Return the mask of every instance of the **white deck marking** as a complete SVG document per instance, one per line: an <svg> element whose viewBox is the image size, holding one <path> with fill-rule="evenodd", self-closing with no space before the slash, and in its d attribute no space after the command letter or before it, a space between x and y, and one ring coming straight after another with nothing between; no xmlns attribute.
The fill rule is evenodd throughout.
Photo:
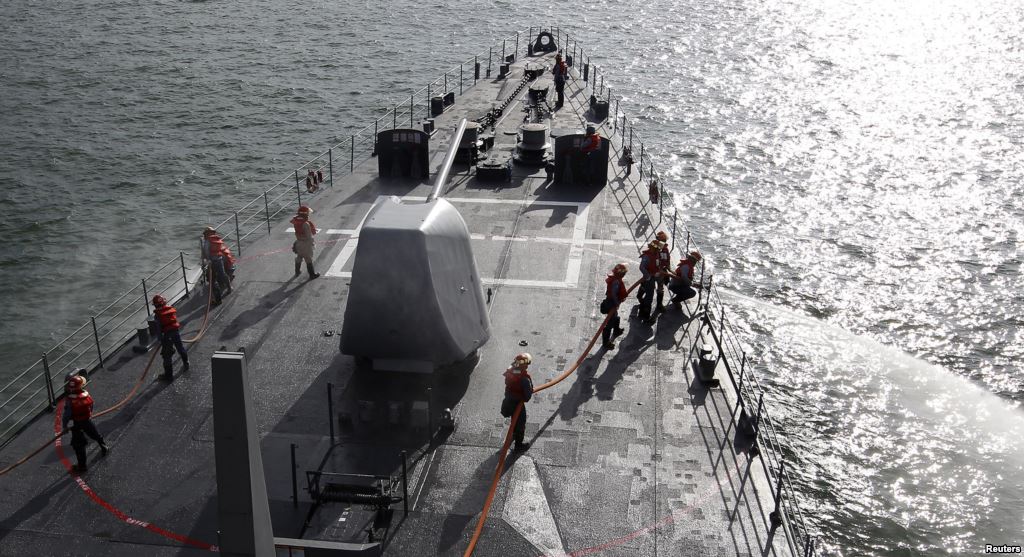
<svg viewBox="0 0 1024 557"><path fill-rule="evenodd" d="M519 279L500 279L481 277L481 283L490 286L504 285L511 286L565 289L578 287L582 265L582 259L585 245L632 245L632 242L609 240L589 240L585 237L589 214L589 203L560 201L499 199L485 198L453 198L445 197L447 201L454 203L473 203L519 205L526 207L538 206L573 207L577 209L571 238L510 236L502 235L487 235L475 233L470 234L470 240L513 241L520 242L535 241L566 245L570 247L564 280L554 281ZM358 231L366 217L365 214L358 229L329 229L326 233L352 236L344 244L338 255L324 276L339 278L351 278L352 273L343 269L357 249L358 243ZM402 201L425 201L427 197L415 196L405 196Z"/></svg>
<svg viewBox="0 0 1024 557"><path fill-rule="evenodd" d="M352 235L355 233L355 229L328 229L317 231L320 233L331 235ZM288 227L285 231L289 233L294 233L293 227Z"/></svg>

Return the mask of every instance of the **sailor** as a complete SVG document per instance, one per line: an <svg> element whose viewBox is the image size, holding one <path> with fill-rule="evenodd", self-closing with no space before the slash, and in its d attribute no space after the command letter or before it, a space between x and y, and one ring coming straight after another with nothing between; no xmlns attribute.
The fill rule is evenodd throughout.
<svg viewBox="0 0 1024 557"><path fill-rule="evenodd" d="M640 289L640 306L638 314L638 319L646 321L651 319L651 309L656 283L662 274L658 266L659 259L662 246L661 242L654 240L648 245L648 249L641 254L640 263L639 267L642 275Z"/></svg>
<svg viewBox="0 0 1024 557"><path fill-rule="evenodd" d="M658 267L662 274L657 283L656 311L661 312L665 312L665 307L663 303L664 299L665 286L669 280L669 274L671 263L671 255L670 248L668 244L668 236L666 232L662 231L657 231L656 238L662 245L658 260Z"/></svg>
<svg viewBox="0 0 1024 557"><path fill-rule="evenodd" d="M505 384L505 393L501 408L501 414L505 417L511 417L520 402L528 402L531 398L534 391L532 379L528 371L528 367L532 362L532 356L527 353L521 353L516 356L511 366L504 372ZM526 409L525 403L513 430L513 438L515 442L514 451L526 451L531 444L524 441L526 422Z"/></svg>
<svg viewBox="0 0 1024 557"><path fill-rule="evenodd" d="M605 304L610 315L602 332L603 347L608 350L615 349L613 339L621 335L624 331L620 326L620 319L618 313L618 307L626 298L628 292L623 280L628 270L626 263L618 263L606 277L606 293Z"/></svg>
<svg viewBox="0 0 1024 557"><path fill-rule="evenodd" d="M669 283L669 289L674 295L671 301L672 305L677 309L681 309L681 303L686 300L691 298L696 295L693 284L693 277L696 264L701 261L702 257L698 250L693 250L683 259L679 263ZM700 289L700 284L695 287Z"/></svg>
<svg viewBox="0 0 1024 557"><path fill-rule="evenodd" d="M99 444L102 456L107 454L108 448L92 420L93 400L85 388L87 382L84 369L80 369L70 375L66 386L67 396L63 412L63 426L65 430L70 430L72 436L71 445L76 455L77 463L71 470L78 473L87 471L87 458L85 449L88 443L86 436L90 437Z"/></svg>
<svg viewBox="0 0 1024 557"><path fill-rule="evenodd" d="M213 278L209 277L212 291L212 305L219 305L222 300L222 296L230 293L231 288L230 281L225 268L222 252L223 242L214 228L208 226L204 230L201 245L202 260L207 263Z"/></svg>
<svg viewBox="0 0 1024 557"><path fill-rule="evenodd" d="M293 245L293 250L296 255L295 260L295 276L299 275L301 271L301 264L304 259L310 280L315 279L321 275L314 270L312 258L313 256L314 240L313 236L317 233L317 229L315 225L309 218L311 210L308 206L301 205L295 217L290 221L293 227L296 239Z"/></svg>
<svg viewBox="0 0 1024 557"><path fill-rule="evenodd" d="M561 108L564 103L564 87L569 74L568 66L563 59L561 53L555 55L555 64L552 70L556 92L557 94L556 109Z"/></svg>
<svg viewBox="0 0 1024 557"><path fill-rule="evenodd" d="M234 279L235 269L234 265L236 261L230 250L219 235L215 233L210 235L209 239L210 245L210 251L220 253L225 274L227 278L228 291L230 291L230 284Z"/></svg>
<svg viewBox="0 0 1024 557"><path fill-rule="evenodd" d="M601 138L594 125L588 125L586 129L586 134L580 148L586 159L585 166L588 178L587 182L593 182L595 176L599 174L598 170L599 158L597 154L601 146Z"/></svg>
<svg viewBox="0 0 1024 557"><path fill-rule="evenodd" d="M152 299L156 320L158 337L162 346L161 354L163 358L164 370L164 379L173 380L172 363L173 352L177 351L183 363L183 371L187 371L189 367L189 359L180 336L180 325L176 316L176 309L167 303L164 297L156 294Z"/></svg>

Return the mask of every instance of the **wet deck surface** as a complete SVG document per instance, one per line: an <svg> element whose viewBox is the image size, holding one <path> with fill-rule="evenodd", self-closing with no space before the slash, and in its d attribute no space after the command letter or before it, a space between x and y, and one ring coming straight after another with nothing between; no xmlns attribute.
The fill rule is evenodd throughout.
<svg viewBox="0 0 1024 557"><path fill-rule="evenodd" d="M379 474L398 473L402 450L409 452L411 512L406 518L398 505L385 546L386 555L462 555L484 502L508 422L497 413L503 389L502 373L516 352L532 352L535 383L541 384L573 364L603 319L597 311L607 271L619 260L631 264L627 284L638 278L636 243L654 235L650 222L635 220L634 208L646 203L633 192L639 172L626 179L614 164L608 187L598 191L550 185L542 168L515 166L510 184L483 184L457 165L447 195L468 222L480 275L493 293L488 307L493 334L476 361L428 376L357 371L352 358L339 353L337 332L341 329L358 223L379 194L423 199L431 189L426 184L379 182L374 158L309 201L319 228L315 262L323 278L293 277L292 235L283 219L269 236L244 246L233 293L213 313L209 332L191 348L192 369L169 383L147 379L141 394L123 410L97 423L113 448L103 459L92 444L90 471L82 477L94 492L132 518L211 544L218 542L209 357L219 348L244 348L249 357L275 536L298 538L311 505L303 477L306 470ZM756 462L735 442L731 398L698 382L690 363L697 327L695 298L680 312L669 310L652 326L636 321L633 298L620 309L626 331L615 350L595 349L573 376L536 396L528 405L528 452L511 456L476 555L734 555L789 554L784 540L768 541L765 501L771 501ZM88 497L49 449L0 481L0 555L184 555L203 552L116 517ZM436 169L459 116L479 117L499 96L503 81L486 79L462 96L438 121L431 143L431 168ZM310 539L363 540L371 514L358 505L335 503L319 507L304 533ZM124 349L95 374L90 389L100 410L124 396L148 360ZM37 420L0 455L0 465L9 464L53 433L52 417ZM556 114L553 128L582 128L587 98L580 80L567 86L568 105ZM423 408L454 408L457 430L429 444ZM188 338L198 329L206 302L201 295L178 305ZM501 131L515 130L522 118L519 105L511 106L496 135L496 147L515 140ZM290 445L298 446L299 507L292 505ZM327 384L333 384L337 445L330 445ZM619 136L602 127L613 143L612 161L618 159ZM522 77L517 63L508 83Z"/></svg>

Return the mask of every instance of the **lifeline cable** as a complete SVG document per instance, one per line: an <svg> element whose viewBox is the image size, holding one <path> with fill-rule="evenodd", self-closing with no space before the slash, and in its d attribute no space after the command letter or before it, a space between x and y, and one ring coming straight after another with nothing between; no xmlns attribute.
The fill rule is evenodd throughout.
<svg viewBox="0 0 1024 557"><path fill-rule="evenodd" d="M143 371L127 395L111 407L97 413L93 417L98 418L115 411L127 404L137 393L143 382L157 354L155 344L151 355ZM0 471L0 476L5 475L23 464L42 451L51 444L67 434L71 430L63 430L58 432L44 443L17 461ZM204 316L200 331L191 339L184 339L183 342L192 343L197 342L206 332L208 325L212 300L212 279ZM212 278L212 267L210 273Z"/></svg>
<svg viewBox="0 0 1024 557"><path fill-rule="evenodd" d="M485 520L489 513L504 467L506 455L510 445L514 426L524 406L524 402L518 402L506 434L504 443L500 453L496 470L481 513L467 549L464 553L464 557L471 556L480 538ZM590 340L587 346L573 365L559 376L535 389L534 393L544 390L556 385L575 372L589 354L600 335L607 325L613 312L617 312L619 306L615 306L606 316L604 320ZM637 281L627 290L625 300L642 281L642 279Z"/></svg>

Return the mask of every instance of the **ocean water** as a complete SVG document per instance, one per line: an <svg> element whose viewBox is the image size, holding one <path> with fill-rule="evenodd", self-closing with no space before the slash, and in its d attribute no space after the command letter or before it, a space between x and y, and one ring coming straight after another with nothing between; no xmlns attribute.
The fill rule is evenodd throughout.
<svg viewBox="0 0 1024 557"><path fill-rule="evenodd" d="M803 505L831 554L851 555L978 554L985 544L1020 543L1024 535L1024 411L1023 256L1024 219L1024 4L1014 0L850 1L667 0L577 3L455 2L220 2L85 0L76 3L8 0L0 4L0 329L1 376L12 375L179 249L190 250L199 229L226 215L420 86L511 32L533 25L558 25L577 34L643 136L674 193L678 212L694 233L727 296L794 455Z"/></svg>

